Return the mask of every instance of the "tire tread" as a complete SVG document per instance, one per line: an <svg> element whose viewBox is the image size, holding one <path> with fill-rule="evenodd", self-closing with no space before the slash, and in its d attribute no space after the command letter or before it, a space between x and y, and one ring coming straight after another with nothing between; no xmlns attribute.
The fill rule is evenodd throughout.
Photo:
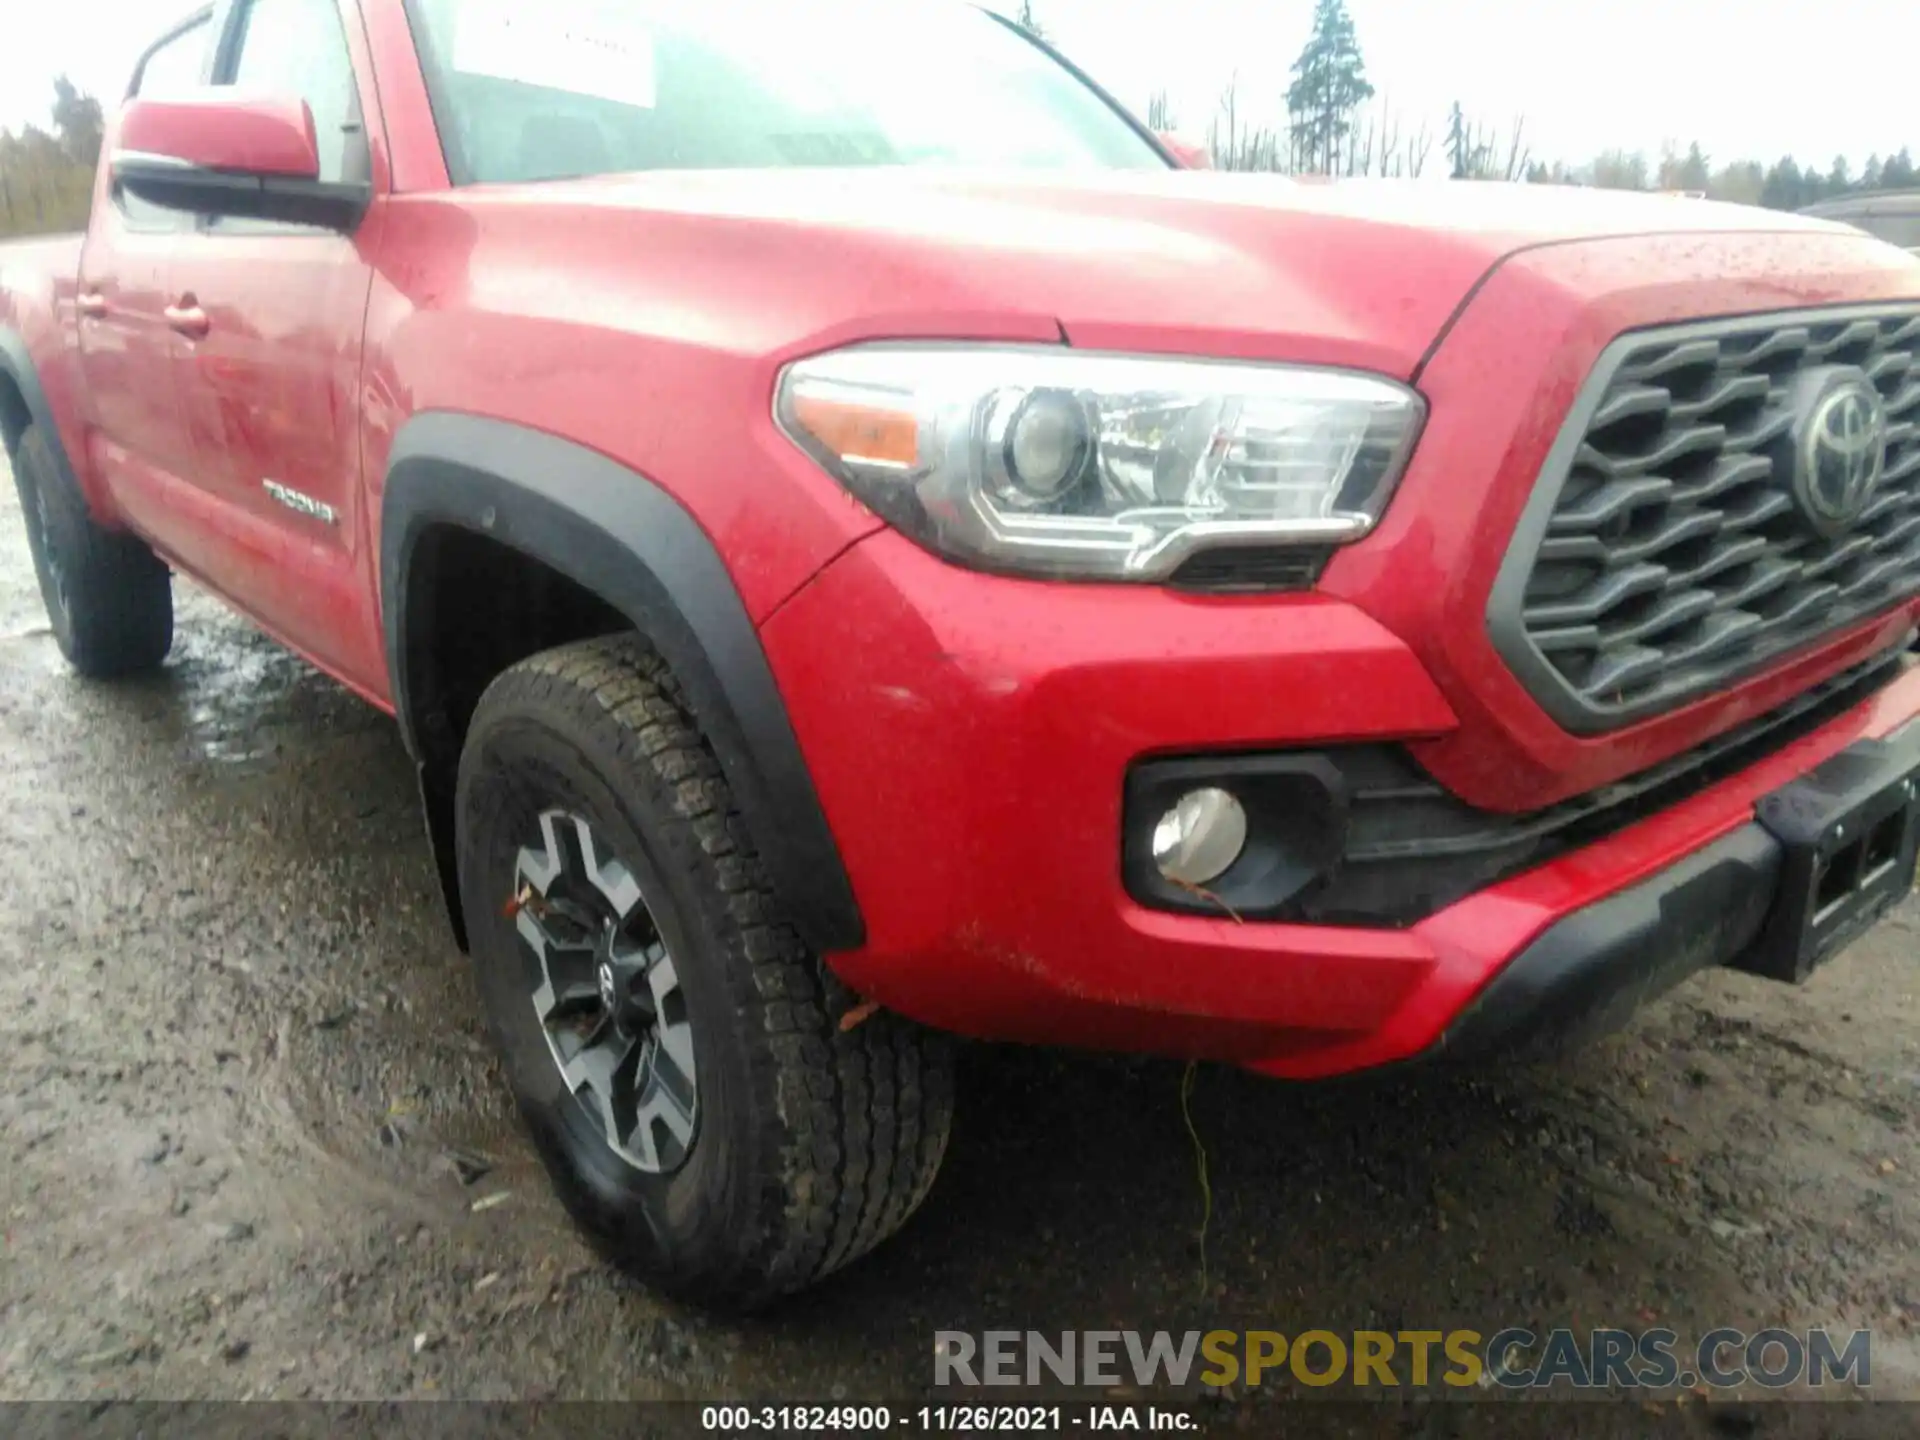
<svg viewBox="0 0 1920 1440"><path fill-rule="evenodd" d="M779 1173L762 1177L764 1224L737 1278L710 1298L748 1308L805 1287L863 1255L900 1228L927 1195L943 1158L952 1116L951 1056L947 1040L884 1011L843 1032L839 1022L860 1000L807 949L784 918L715 754L693 722L683 691L661 657L637 635L625 634L562 647L521 662L493 683L480 707L577 704L591 707L612 722L622 763L651 773L667 788L682 836L666 837L669 851L690 842L710 866L732 945L746 972L740 999L761 1044L748 1047L754 1062L765 1071L753 1089L773 1096L773 1107L761 1116L763 1153L779 1155Z"/></svg>
<svg viewBox="0 0 1920 1440"><path fill-rule="evenodd" d="M61 557L67 572L67 616L62 628L49 593L48 608L62 651L75 670L91 678L109 679L152 671L164 661L172 646L174 622L170 572L143 541L129 533L106 530L94 521L84 499L63 481L47 436L37 424L24 431L12 457L21 503L27 518L37 572L46 586L42 548L56 539L39 533L32 516L30 486L42 490L60 534Z"/></svg>

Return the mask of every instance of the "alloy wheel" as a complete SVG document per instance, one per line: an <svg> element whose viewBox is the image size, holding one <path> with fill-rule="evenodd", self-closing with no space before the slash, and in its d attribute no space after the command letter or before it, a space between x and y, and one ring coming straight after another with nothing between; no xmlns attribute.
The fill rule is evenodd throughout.
<svg viewBox="0 0 1920 1440"><path fill-rule="evenodd" d="M574 1097L600 1125L609 1146L631 1165L647 1173L669 1173L684 1162L694 1142L699 1115L695 1045L676 965L636 876L580 815L550 810L539 817L540 841L518 851L515 880L517 932L529 957L529 998L561 1075Z"/></svg>

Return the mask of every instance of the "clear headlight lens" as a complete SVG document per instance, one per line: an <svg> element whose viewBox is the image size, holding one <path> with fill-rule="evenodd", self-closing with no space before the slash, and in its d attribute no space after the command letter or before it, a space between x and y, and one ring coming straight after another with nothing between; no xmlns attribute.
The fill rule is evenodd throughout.
<svg viewBox="0 0 1920 1440"><path fill-rule="evenodd" d="M1019 573L1142 581L1165 580L1194 552L1221 547L1350 543L1373 528L1407 462L1426 410L1418 394L1384 377L1308 367L1135 357L1040 347L864 345L795 362L782 375L775 408L783 429L864 502L919 543L963 563Z"/></svg>

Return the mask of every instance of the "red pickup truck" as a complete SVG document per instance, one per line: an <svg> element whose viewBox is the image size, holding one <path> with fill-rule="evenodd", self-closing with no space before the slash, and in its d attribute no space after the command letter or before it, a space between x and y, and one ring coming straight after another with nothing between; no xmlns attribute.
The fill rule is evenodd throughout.
<svg viewBox="0 0 1920 1440"><path fill-rule="evenodd" d="M0 251L0 415L55 636L78 671L107 678L159 667L171 643L171 575L188 575L400 721L449 904L533 1135L583 1225L660 1286L715 1304L751 1305L806 1285L894 1232L932 1183L952 1114L947 1033L1228 1061L1285 1078L1540 1051L1587 1036L1702 966L1801 980L1909 890L1920 823L1920 674L1908 666L1920 591L1920 262L1841 224L1665 198L1475 184L1325 184L1195 171L1055 53L981 10L928 3L538 5L482 0L222 0L151 46L110 129L85 239Z"/></svg>

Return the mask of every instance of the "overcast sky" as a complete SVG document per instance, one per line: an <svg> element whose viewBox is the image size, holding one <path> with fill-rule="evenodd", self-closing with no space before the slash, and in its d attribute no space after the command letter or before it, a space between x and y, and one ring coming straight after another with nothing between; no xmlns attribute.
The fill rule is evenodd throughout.
<svg viewBox="0 0 1920 1440"><path fill-rule="evenodd" d="M1844 152L1856 170L1867 154L1920 143L1920 0L1432 0L1349 0L1371 78L1383 98L1412 122L1427 118L1436 130L1452 100L1501 128L1524 114L1536 156L1580 161L1615 146L1657 155L1663 143L1698 140L1715 160L1790 154L1825 165ZM1290 64L1306 38L1313 0L1035 0L1038 15L1064 51L1142 113L1153 90L1167 88L1183 129L1203 136L1219 93L1237 68L1243 109L1265 123L1278 114ZM0 0L0 127L42 119L60 69L108 100L116 98L143 43L193 7L192 0Z"/></svg>

